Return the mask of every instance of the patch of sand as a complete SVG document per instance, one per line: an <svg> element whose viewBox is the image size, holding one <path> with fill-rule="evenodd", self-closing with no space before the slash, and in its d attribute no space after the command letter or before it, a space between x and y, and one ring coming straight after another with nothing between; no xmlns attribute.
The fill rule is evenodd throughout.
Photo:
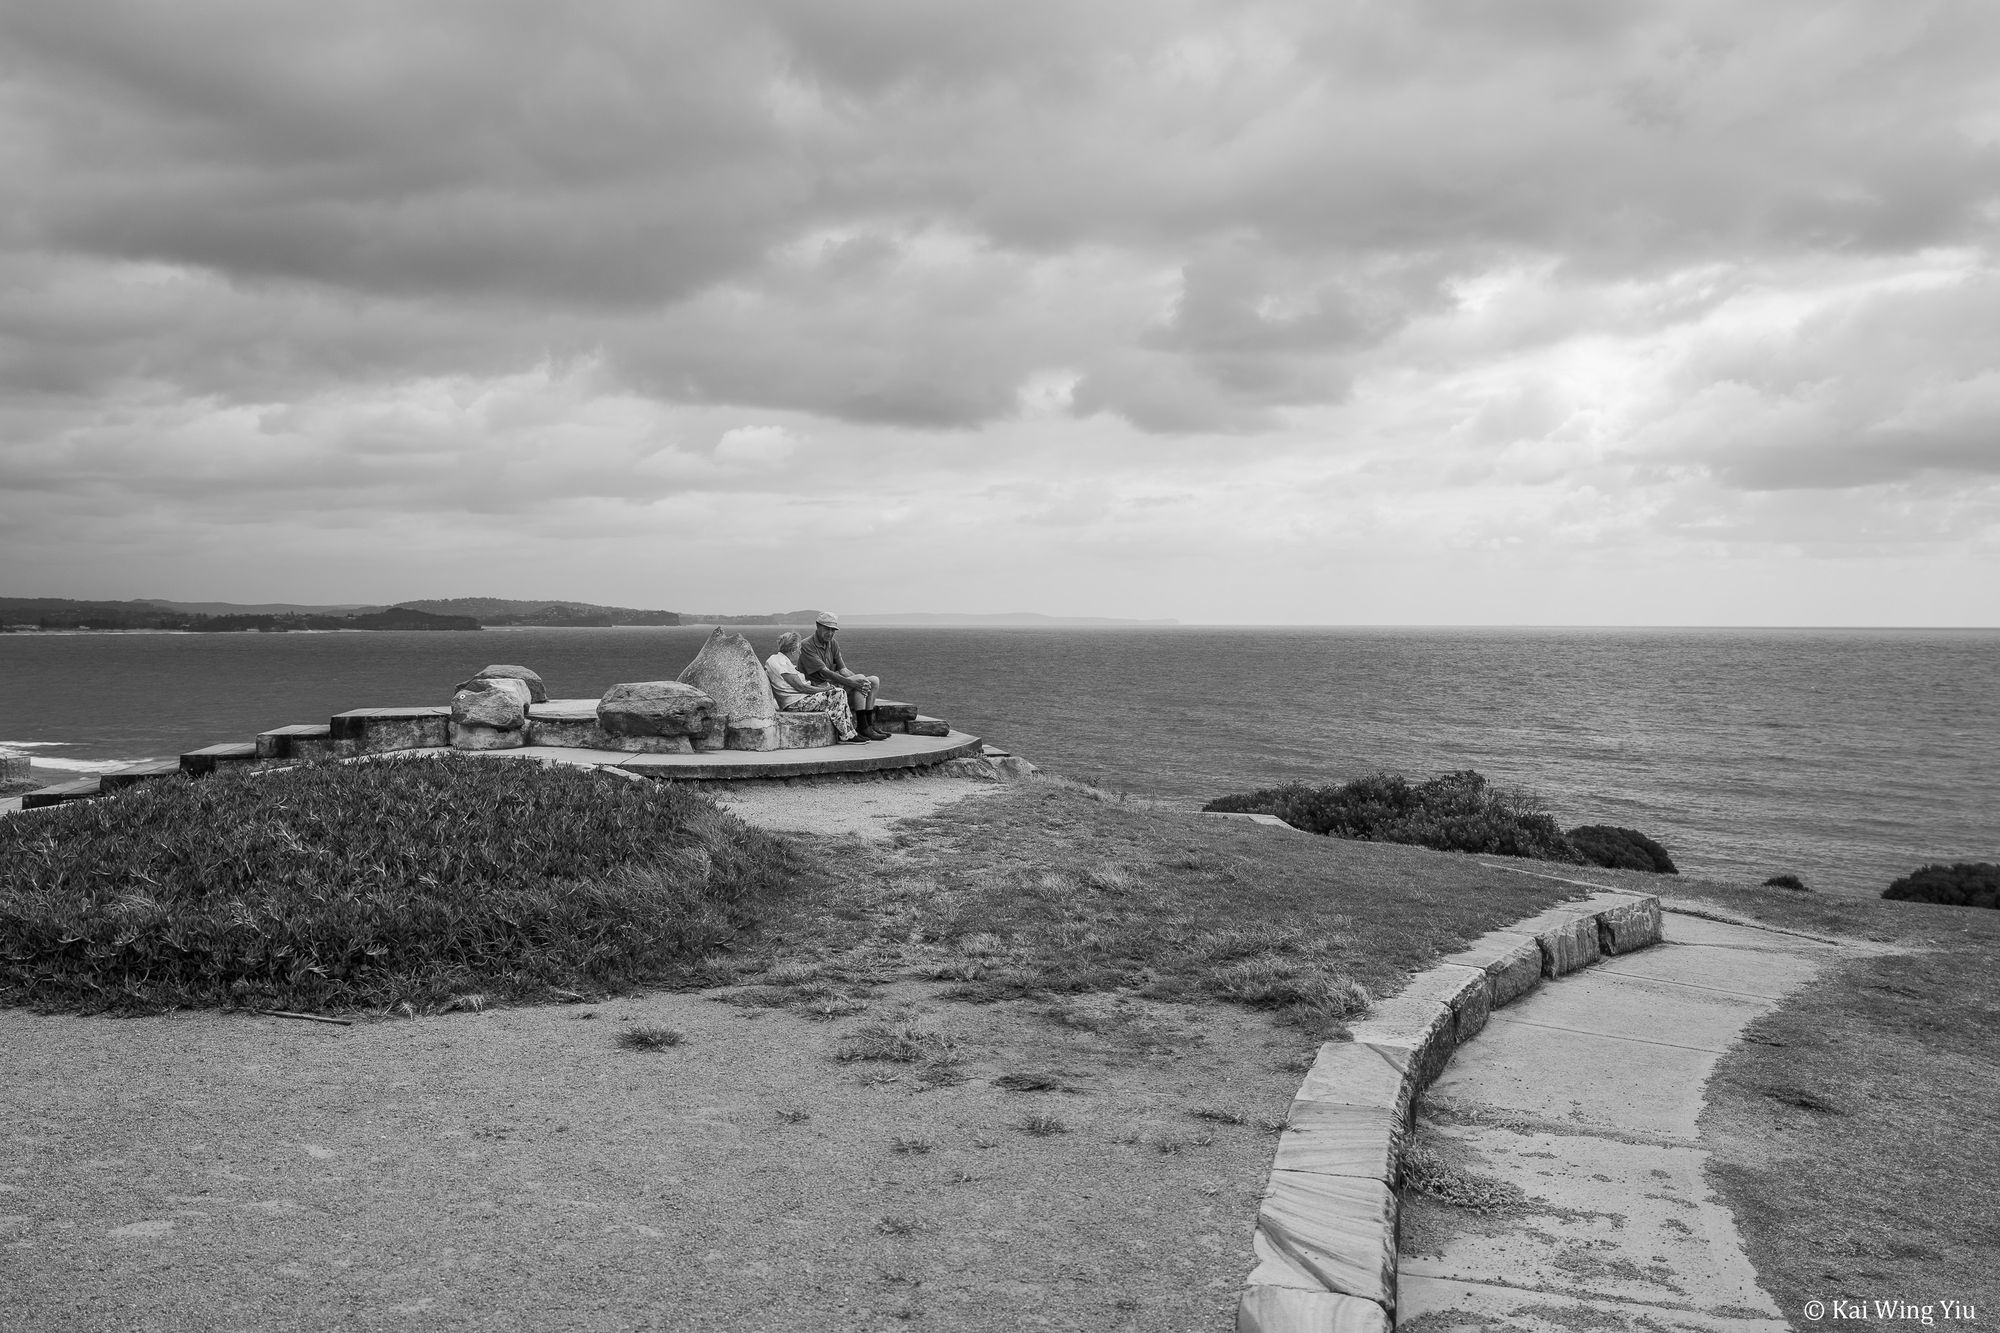
<svg viewBox="0 0 2000 1333"><path fill-rule="evenodd" d="M747 823L775 831L854 836L869 840L887 840L894 821L927 815L958 800L990 797L1006 790L1005 785L955 777L927 774L897 779L740 781L707 784L702 790Z"/></svg>

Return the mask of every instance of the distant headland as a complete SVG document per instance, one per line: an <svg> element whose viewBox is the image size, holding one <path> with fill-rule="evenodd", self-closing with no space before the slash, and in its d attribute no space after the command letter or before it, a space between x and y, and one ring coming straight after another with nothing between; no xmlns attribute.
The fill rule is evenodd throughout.
<svg viewBox="0 0 2000 1333"><path fill-rule="evenodd" d="M321 632L351 630L402 630L471 631L489 628L538 627L573 628L629 626L808 625L821 613L812 608L759 614L715 614L598 605L585 602L467 597L408 601L392 604L327 604L193 602L147 599L117 601L0 597L0 632ZM906 627L1124 627L1177 625L1179 621L1053 616L1030 612L990 614L916 612L842 615L849 626Z"/></svg>

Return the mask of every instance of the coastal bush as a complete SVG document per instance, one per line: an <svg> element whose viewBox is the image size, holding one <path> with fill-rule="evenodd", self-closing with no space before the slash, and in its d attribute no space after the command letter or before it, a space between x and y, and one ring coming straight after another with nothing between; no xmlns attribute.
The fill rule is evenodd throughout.
<svg viewBox="0 0 2000 1333"><path fill-rule="evenodd" d="M2000 866L1993 863L1956 863L1951 865L1931 864L1893 882L1881 895L1886 899L2000 909Z"/></svg>
<svg viewBox="0 0 2000 1333"><path fill-rule="evenodd" d="M1314 788L1299 784L1218 798L1202 808L1213 813L1272 813L1294 826L1313 833L1359 840L1412 844L1448 851L1479 852L1573 863L1583 860L1532 794L1494 789L1476 770L1461 770L1413 785L1400 775L1382 773L1356 779L1342 785Z"/></svg>
<svg viewBox="0 0 2000 1333"><path fill-rule="evenodd" d="M1789 873L1783 873L1769 877L1762 883L1764 887L1776 887L1798 892L1809 892L1808 886L1797 876Z"/></svg>
<svg viewBox="0 0 2000 1333"><path fill-rule="evenodd" d="M209 1006L316 1010L439 1004L467 992L526 998L610 988L679 975L743 924L754 899L795 873L780 842L743 826L703 799L669 785L631 782L580 769L444 757L148 783L111 798L0 821L0 1001L94 1011Z"/></svg>
<svg viewBox="0 0 2000 1333"><path fill-rule="evenodd" d="M1607 868L1632 870L1671 875L1678 873L1677 868L1664 848L1657 842L1636 830L1614 826L1590 825L1570 829L1566 835L1570 843L1584 862Z"/></svg>

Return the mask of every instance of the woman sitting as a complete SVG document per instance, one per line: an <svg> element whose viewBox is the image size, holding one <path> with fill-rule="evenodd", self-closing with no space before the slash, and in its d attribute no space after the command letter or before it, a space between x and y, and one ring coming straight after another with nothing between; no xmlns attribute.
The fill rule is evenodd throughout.
<svg viewBox="0 0 2000 1333"><path fill-rule="evenodd" d="M838 684L816 685L809 683L799 671L802 639L798 633L787 631L777 641L778 650L765 660L764 667L780 710L791 712L826 712L831 714L836 734L841 742L860 743L868 740L857 731L845 688Z"/></svg>

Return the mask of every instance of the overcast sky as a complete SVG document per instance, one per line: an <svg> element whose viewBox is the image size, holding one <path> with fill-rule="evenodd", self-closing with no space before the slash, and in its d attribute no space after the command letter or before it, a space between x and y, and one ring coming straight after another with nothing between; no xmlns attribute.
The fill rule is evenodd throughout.
<svg viewBox="0 0 2000 1333"><path fill-rule="evenodd" d="M861 0L38 3L0 1L0 594L338 602L481 594L709 610L1006 611L1325 623L1999 624L2000 611L2000 6L1989 1L1105 0Z"/></svg>

